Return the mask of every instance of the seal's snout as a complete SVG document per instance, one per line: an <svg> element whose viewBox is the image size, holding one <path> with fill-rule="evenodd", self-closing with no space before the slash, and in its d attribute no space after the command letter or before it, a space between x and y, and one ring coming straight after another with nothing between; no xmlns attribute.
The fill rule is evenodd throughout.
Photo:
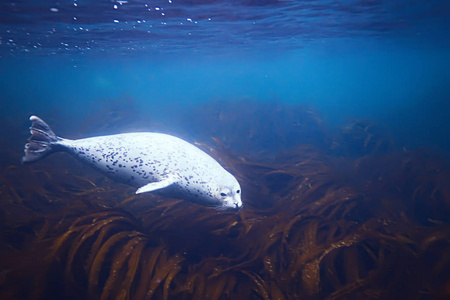
<svg viewBox="0 0 450 300"><path fill-rule="evenodd" d="M229 197L229 198L223 201L219 208L221 210L239 210L243 207L241 199L238 197L233 198Z"/></svg>
<svg viewBox="0 0 450 300"><path fill-rule="evenodd" d="M238 209L242 208L242 202L240 198L240 196L234 203L236 209Z"/></svg>
<svg viewBox="0 0 450 300"><path fill-rule="evenodd" d="M236 210L240 210L241 209L243 205L242 206L242 202L240 198L241 197L236 197L238 198L235 198L232 204L233 206L232 208Z"/></svg>

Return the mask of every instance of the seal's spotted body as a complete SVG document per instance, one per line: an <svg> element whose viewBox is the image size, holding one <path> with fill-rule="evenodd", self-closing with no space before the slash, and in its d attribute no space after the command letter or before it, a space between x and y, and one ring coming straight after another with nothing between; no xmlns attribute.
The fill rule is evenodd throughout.
<svg viewBox="0 0 450 300"><path fill-rule="evenodd" d="M159 133L130 133L73 140L58 138L45 123L35 116L29 118L33 123L31 130L32 136L26 146L23 161L28 162L36 161L51 152L61 150L66 151L103 172L109 176L138 188L137 193L149 192L161 189L161 194L177 197L204 204L225 208L240 208L242 204L240 194L240 187L235 177L228 172L214 159L196 147L176 137Z"/></svg>

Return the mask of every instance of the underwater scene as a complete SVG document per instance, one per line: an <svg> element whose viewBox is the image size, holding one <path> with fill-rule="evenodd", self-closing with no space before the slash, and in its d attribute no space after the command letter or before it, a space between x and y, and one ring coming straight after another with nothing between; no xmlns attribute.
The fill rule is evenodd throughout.
<svg viewBox="0 0 450 300"><path fill-rule="evenodd" d="M413 299L450 299L450 1L298 0L118 0L22 1L4 0L0 4L0 299Z"/></svg>

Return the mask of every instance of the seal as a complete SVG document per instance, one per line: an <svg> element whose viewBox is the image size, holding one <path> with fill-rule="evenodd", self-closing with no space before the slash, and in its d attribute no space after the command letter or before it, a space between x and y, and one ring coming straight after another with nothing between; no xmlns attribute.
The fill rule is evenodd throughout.
<svg viewBox="0 0 450 300"><path fill-rule="evenodd" d="M22 159L22 163L31 163L39 160L54 152L61 151L67 152L89 165L97 169L112 178L138 188L136 194L156 191L162 195L184 199L204 205L217 207L219 209L240 209L242 206L240 185L235 177L227 171L213 158L195 146L177 137L161 133L139 132L94 137L75 140L71 140L58 137L44 121L34 115L29 118L32 123L30 130L31 136L25 146L25 154Z"/></svg>

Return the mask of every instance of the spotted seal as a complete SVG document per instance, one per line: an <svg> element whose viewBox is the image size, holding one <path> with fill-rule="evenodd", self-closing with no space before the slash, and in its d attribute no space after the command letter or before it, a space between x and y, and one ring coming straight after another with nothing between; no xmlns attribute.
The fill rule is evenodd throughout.
<svg viewBox="0 0 450 300"><path fill-rule="evenodd" d="M22 163L29 163L39 160L56 151L63 151L67 152L104 173L110 177L138 188L136 194L155 191L163 195L180 198L221 209L240 209L242 206L240 185L234 176L227 171L216 161L210 156L193 145L179 138L166 134L145 132L120 134L73 140L66 139L56 136L49 126L42 120L36 116L30 116L32 124L30 128L31 136L25 146L25 154L22 159Z"/></svg>

